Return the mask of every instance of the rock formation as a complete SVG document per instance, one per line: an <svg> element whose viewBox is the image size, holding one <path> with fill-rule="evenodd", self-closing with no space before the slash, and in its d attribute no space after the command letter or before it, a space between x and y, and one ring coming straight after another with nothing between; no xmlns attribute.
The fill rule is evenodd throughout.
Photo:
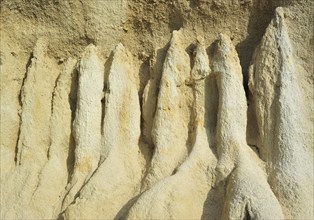
<svg viewBox="0 0 314 220"><path fill-rule="evenodd" d="M313 187L309 187L313 182L313 149L306 143L306 139L302 127L308 123L303 118L305 105L299 88L294 58L293 49L286 28L283 9L279 7L276 11L275 17L267 29L260 46L256 52L251 68L251 74L250 86L253 96L258 122L257 120L260 133L259 138L259 145L264 154L267 165L268 180L275 194L281 203L286 217L293 219L310 219L313 215ZM266 84L270 85L267 91L265 90ZM267 71L270 65L273 71ZM266 63L260 68L262 62Z"/></svg>
<svg viewBox="0 0 314 220"><path fill-rule="evenodd" d="M313 54L311 50L313 43L312 1L295 2L291 1L191 1L184 0L162 1L124 0L110 1L34 1L30 4L15 0L1 2L0 80L1 124L0 134L1 152L1 190L0 219L314 219L314 129Z"/></svg>

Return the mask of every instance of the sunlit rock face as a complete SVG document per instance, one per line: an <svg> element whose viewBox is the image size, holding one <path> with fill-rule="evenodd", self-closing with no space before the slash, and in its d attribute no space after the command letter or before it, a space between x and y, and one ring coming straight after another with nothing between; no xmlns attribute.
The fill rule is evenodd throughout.
<svg viewBox="0 0 314 220"><path fill-rule="evenodd" d="M1 194L0 219L313 219L314 155L313 149L314 97L313 53L310 49L313 45L312 1L295 2L267 1L150 1L128 0L106 1L34 1L31 5L15 0L3 0L1 4L0 68L1 136Z"/></svg>

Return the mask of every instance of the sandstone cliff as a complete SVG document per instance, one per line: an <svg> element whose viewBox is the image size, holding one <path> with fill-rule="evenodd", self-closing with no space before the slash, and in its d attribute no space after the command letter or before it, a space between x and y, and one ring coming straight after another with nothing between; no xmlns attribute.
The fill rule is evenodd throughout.
<svg viewBox="0 0 314 220"><path fill-rule="evenodd" d="M66 1L54 0L1 0L0 85L1 202L0 219L300 219L314 219L314 135L313 12L313 1L232 0L113 0Z"/></svg>

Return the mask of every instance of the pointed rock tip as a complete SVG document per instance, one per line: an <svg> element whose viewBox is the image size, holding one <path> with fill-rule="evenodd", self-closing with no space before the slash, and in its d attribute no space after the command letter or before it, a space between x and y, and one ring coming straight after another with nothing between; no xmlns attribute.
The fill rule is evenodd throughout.
<svg viewBox="0 0 314 220"><path fill-rule="evenodd" d="M285 12L284 8L280 7L277 7L275 11L275 16L274 21L280 28L284 28L282 27L285 26L284 22L285 16Z"/></svg>
<svg viewBox="0 0 314 220"><path fill-rule="evenodd" d="M88 45L85 49L82 56L84 57L85 56L90 56L91 54L95 54L96 53L96 49L97 49L95 45L92 43Z"/></svg>
<svg viewBox="0 0 314 220"><path fill-rule="evenodd" d="M96 48L96 46L92 43L91 43L85 48Z"/></svg>
<svg viewBox="0 0 314 220"><path fill-rule="evenodd" d="M277 7L275 11L276 18L277 17L282 18L284 18L285 12L283 8L281 7Z"/></svg>
<svg viewBox="0 0 314 220"><path fill-rule="evenodd" d="M129 52L121 42L118 44L117 45L114 50L114 55L116 56L118 53L118 56L122 56L124 54L127 56L129 56Z"/></svg>
<svg viewBox="0 0 314 220"><path fill-rule="evenodd" d="M220 33L218 38L221 43L228 44L232 44L230 37L226 34L222 33Z"/></svg>
<svg viewBox="0 0 314 220"><path fill-rule="evenodd" d="M180 43L183 36L183 30L182 28L178 30L175 30L172 32L171 45L174 44L176 44Z"/></svg>
<svg viewBox="0 0 314 220"><path fill-rule="evenodd" d="M221 33L220 32L218 39L218 44L217 51L219 51L219 52L224 54L228 53L232 51L235 51L235 48L229 36L225 34Z"/></svg>
<svg viewBox="0 0 314 220"><path fill-rule="evenodd" d="M120 42L121 43L118 43L115 49L116 51L121 50L125 50L125 49L124 45Z"/></svg>

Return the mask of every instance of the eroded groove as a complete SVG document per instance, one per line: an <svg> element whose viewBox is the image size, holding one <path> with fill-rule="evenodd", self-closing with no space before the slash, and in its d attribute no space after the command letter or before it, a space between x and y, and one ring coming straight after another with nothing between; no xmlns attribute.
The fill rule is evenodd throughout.
<svg viewBox="0 0 314 220"><path fill-rule="evenodd" d="M50 103L51 107L50 120L51 121L52 116L53 116L55 96L56 91L58 82L60 78L61 74L61 72L56 79L55 82L53 90L51 96L51 105ZM47 158L49 161L50 157L50 148L52 144L52 140L53 141L50 135L50 141L49 146L47 152Z"/></svg>
<svg viewBox="0 0 314 220"><path fill-rule="evenodd" d="M25 68L25 71L21 86L18 97L20 111L24 110L23 109L23 90L25 82L29 69L31 66L32 61L33 57L33 53L31 53ZM18 148L20 136L21 130L22 119L21 118L21 111L19 114L20 119L19 120L19 124L18 135L15 148L15 155L14 160L16 165L19 165L17 164L18 158Z"/></svg>
<svg viewBox="0 0 314 220"><path fill-rule="evenodd" d="M55 82L53 90L51 96L51 116L53 115L54 107L54 102L55 96L57 85L61 75L61 72L56 79Z"/></svg>
<svg viewBox="0 0 314 220"><path fill-rule="evenodd" d="M73 123L75 118L75 114L77 107L77 98L78 78L78 62L71 73L71 82L70 91L68 97L68 103L70 107L71 113L70 131L71 130L69 137L70 141L69 140L69 145L67 153L67 170L68 176L67 185L70 183L71 177L73 174L75 159L75 145L76 145L74 137Z"/></svg>
<svg viewBox="0 0 314 220"><path fill-rule="evenodd" d="M140 144L145 146L139 148L146 147L147 155L145 170L143 177L141 181L141 192L145 191L144 187L145 185L145 181L149 172L150 164L154 153L156 148L153 142L152 137L152 130L154 119L155 114L157 109L158 96L160 89L160 82L162 74L162 69L168 49L169 49L169 43L165 47L155 50L150 58L149 63L150 68L149 72L150 74L150 78L147 83L143 91L142 97L141 112L141 133ZM144 149L142 151L145 156Z"/></svg>
<svg viewBox="0 0 314 220"><path fill-rule="evenodd" d="M152 133L151 135L152 130L154 117L157 109L158 96L160 89L160 81L162 74L163 63L164 63L167 51L169 49L169 45L166 45L165 47L155 50L152 55L150 61L150 78L145 87L143 92L141 113L143 121L143 127L142 132L145 140L149 145L152 150L156 149L152 140Z"/></svg>
<svg viewBox="0 0 314 220"><path fill-rule="evenodd" d="M106 103L107 101L106 94L110 93L109 85L108 84L108 80L113 60L114 54L115 53L111 52L108 58L105 63L104 68L104 79L103 96L101 101L102 103L102 107L101 124L101 133L104 134L105 130L104 131L105 127L104 123L105 121L106 107L107 107ZM103 135L102 136L102 145L100 153L100 156L99 165L104 162L106 158L106 154L105 149Z"/></svg>

